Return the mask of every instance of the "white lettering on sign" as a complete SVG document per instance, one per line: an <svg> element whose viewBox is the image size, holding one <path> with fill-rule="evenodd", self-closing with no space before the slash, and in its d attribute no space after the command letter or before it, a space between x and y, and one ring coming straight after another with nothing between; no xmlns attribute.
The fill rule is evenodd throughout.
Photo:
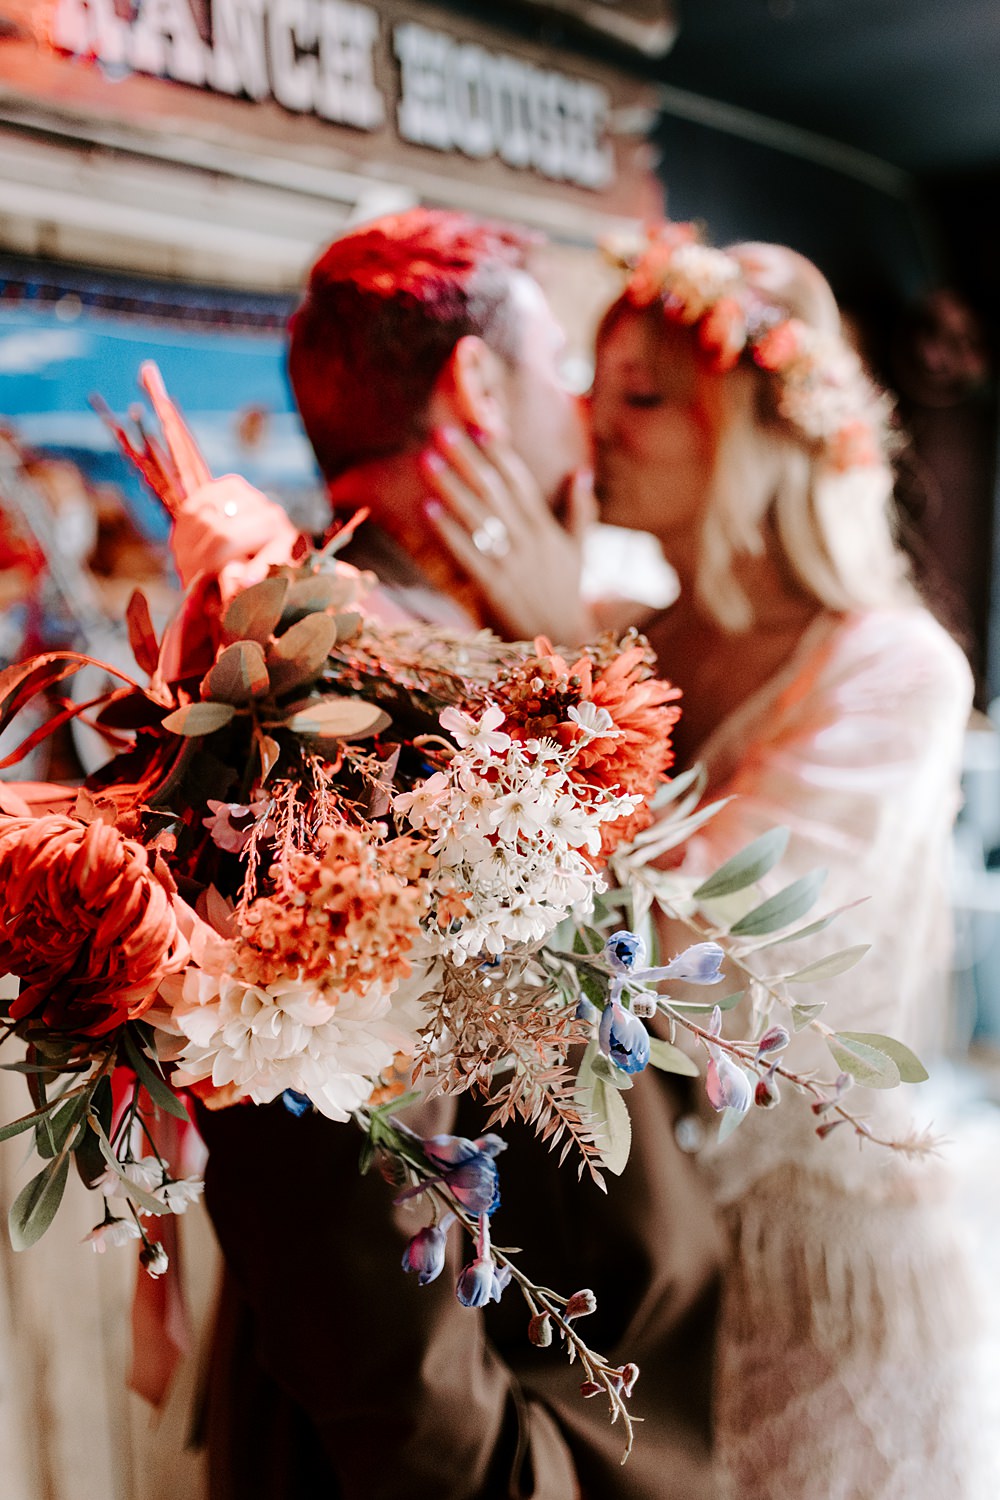
<svg viewBox="0 0 1000 1500"><path fill-rule="evenodd" d="M457 150L475 160L497 155L510 166L533 168L546 177L595 189L606 186L613 177L613 151L605 136L609 102L607 90L597 83L568 76L463 42L409 21L394 28L393 41L401 78L401 94L397 110L398 131L405 141L442 151Z"/></svg>
<svg viewBox="0 0 1000 1500"><path fill-rule="evenodd" d="M386 104L375 78L375 55L382 31L376 7L353 0L212 0L210 42L205 42L196 25L189 0L140 0L131 19L119 14L114 0L55 0L50 33L56 48L103 63L259 101L274 97L285 109L371 132L385 123ZM608 186L614 175L614 153L606 135L610 96L602 86L405 21L394 28L392 43L399 70L400 89L395 111L398 133L404 141L440 152L458 152L475 161L497 157L509 167L595 190Z"/></svg>

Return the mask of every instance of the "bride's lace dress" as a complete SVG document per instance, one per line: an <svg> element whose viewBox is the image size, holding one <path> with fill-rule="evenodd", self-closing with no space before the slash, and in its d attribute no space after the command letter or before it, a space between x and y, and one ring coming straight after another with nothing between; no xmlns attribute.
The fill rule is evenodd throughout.
<svg viewBox="0 0 1000 1500"><path fill-rule="evenodd" d="M732 1240L720 1335L717 1420L725 1496L773 1500L997 1500L1000 1478L989 1469L978 1369L982 1307L968 1232L951 1202L957 1177L947 1153L918 1161L860 1142L846 1123L821 1141L807 1101L786 1091L779 1110L752 1113L724 1145L701 1154ZM958 648L925 612L916 608L818 619L785 672L722 724L703 749L713 794L738 793L691 848L687 864L706 871L775 823L789 827L792 837L771 889L821 865L829 871L818 913L866 897L820 936L768 952L768 972L787 973L831 950L871 942L872 950L850 973L802 991L801 999L828 1001L824 1021L839 1030L887 1033L931 1060L945 1025L949 944L947 885L950 828L957 806L960 753L970 699L969 672ZM914 1094L904 1087L888 1091L855 1089L849 1099L877 1134L901 1138L913 1128ZM798 1038L797 1067L836 1071L820 1037Z"/></svg>

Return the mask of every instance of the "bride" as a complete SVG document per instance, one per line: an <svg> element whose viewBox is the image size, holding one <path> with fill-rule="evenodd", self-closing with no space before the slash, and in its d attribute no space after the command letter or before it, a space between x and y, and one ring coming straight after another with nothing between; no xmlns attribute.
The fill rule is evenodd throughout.
<svg viewBox="0 0 1000 1500"><path fill-rule="evenodd" d="M930 1056L943 1037L949 950L946 869L972 681L962 653L918 599L893 533L888 409L841 335L836 301L819 272L799 255L777 246L742 245L725 254L699 244L687 226L663 226L600 326L590 412L601 519L653 533L679 578L679 599L664 613L641 620L667 674L684 690L677 759L705 766L709 799L737 794L685 849L685 870L704 874L767 828L783 823L791 835L777 885L825 866L824 910L850 904L831 932L837 948L870 942L872 950L851 975L809 988L837 1030L885 1033ZM1000 1491L987 1473L974 1370L981 1322L969 1253L948 1206L954 1177L946 1153L888 1152L816 1117L797 1095L772 1112L755 1109L726 1145L699 1153L730 1236L715 1397L722 1494L764 1500L986 1500ZM450 466L427 469L443 511L432 513L442 539L496 601L525 600L519 633L538 628L529 607L547 581L531 575L532 533L553 523L539 508L528 521L525 487L487 438L453 451ZM850 1099L876 1135L906 1142L917 1133L907 1090L854 1090ZM484 567L467 537L491 515L508 530L510 550ZM791 972L831 949L830 935L777 950L769 971ZM831 1060L819 1036L798 1062L831 1076Z"/></svg>

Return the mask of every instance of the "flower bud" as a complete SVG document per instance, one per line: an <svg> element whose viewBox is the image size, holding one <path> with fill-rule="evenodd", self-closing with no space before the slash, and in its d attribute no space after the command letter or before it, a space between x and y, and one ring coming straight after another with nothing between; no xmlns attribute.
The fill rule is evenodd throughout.
<svg viewBox="0 0 1000 1500"><path fill-rule="evenodd" d="M627 973L644 966L646 957L646 945L641 936L633 932L625 930L614 934L606 942L604 952L611 967L618 972Z"/></svg>
<svg viewBox="0 0 1000 1500"><path fill-rule="evenodd" d="M730 1107L744 1114L749 1108L755 1096L748 1074L721 1051L718 1056L709 1061L706 1071L706 1090L711 1106L719 1112Z"/></svg>
<svg viewBox="0 0 1000 1500"><path fill-rule="evenodd" d="M601 1385L593 1381L588 1380L582 1383L580 1387L580 1393L586 1400L601 1393L602 1388Z"/></svg>
<svg viewBox="0 0 1000 1500"><path fill-rule="evenodd" d="M604 1009L599 1030L599 1044L601 1051L625 1072L630 1074L642 1071L648 1065L650 1046L649 1035L641 1020L627 1011L615 1001L610 1001Z"/></svg>
<svg viewBox="0 0 1000 1500"><path fill-rule="evenodd" d="M402 1258L402 1267L405 1271L418 1273L418 1283L423 1286L436 1279L444 1268L446 1252L446 1225L427 1226L413 1236L406 1246Z"/></svg>
<svg viewBox="0 0 1000 1500"><path fill-rule="evenodd" d="M157 1279L164 1275L169 1266L169 1258L162 1244L158 1242L147 1242L140 1253L140 1262L152 1279Z"/></svg>
<svg viewBox="0 0 1000 1500"><path fill-rule="evenodd" d="M312 1109L312 1103L306 1095L291 1089L285 1089L281 1096L282 1102L287 1110L295 1117L301 1117Z"/></svg>
<svg viewBox="0 0 1000 1500"><path fill-rule="evenodd" d="M456 1291L459 1302L468 1307L483 1307L491 1300L499 1303L502 1292L510 1280L510 1269L506 1266L498 1268L491 1256L480 1256L463 1269L458 1279Z"/></svg>
<svg viewBox="0 0 1000 1500"><path fill-rule="evenodd" d="M597 1300L593 1291L589 1289L583 1289L576 1292L569 1298L565 1311L565 1316L570 1319L588 1315L596 1311Z"/></svg>
<svg viewBox="0 0 1000 1500"><path fill-rule="evenodd" d="M790 1035L786 1028L780 1025L775 1025L769 1029L759 1041L757 1051L758 1058L770 1053L781 1051L789 1045Z"/></svg>
<svg viewBox="0 0 1000 1500"><path fill-rule="evenodd" d="M628 1363L619 1371L622 1381L624 1396L630 1397L637 1381L640 1373L639 1367L633 1363Z"/></svg>
<svg viewBox="0 0 1000 1500"><path fill-rule="evenodd" d="M772 1072L770 1071L758 1079L754 1094L754 1104L763 1108L773 1108L780 1102L780 1092Z"/></svg>
<svg viewBox="0 0 1000 1500"><path fill-rule="evenodd" d="M837 1119L823 1123L817 1127L815 1132L820 1139L824 1139L834 1131L839 1126L845 1123L842 1117Z"/></svg>
<svg viewBox="0 0 1000 1500"><path fill-rule="evenodd" d="M530 1319L528 1329L528 1337L530 1342L537 1347L547 1347L551 1345L553 1336L551 1320L548 1314L537 1314Z"/></svg>
<svg viewBox="0 0 1000 1500"><path fill-rule="evenodd" d="M702 942L690 946L663 968L653 971L658 978L673 979L699 985L712 985L722 980L721 965L725 957L725 951L720 944L713 942Z"/></svg>

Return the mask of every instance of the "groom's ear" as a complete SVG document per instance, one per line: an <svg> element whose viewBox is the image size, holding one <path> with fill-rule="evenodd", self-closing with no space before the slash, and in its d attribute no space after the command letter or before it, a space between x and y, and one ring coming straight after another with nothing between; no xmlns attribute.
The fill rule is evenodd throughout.
<svg viewBox="0 0 1000 1500"><path fill-rule="evenodd" d="M500 357L478 336L468 335L458 340L433 388L429 413L432 427L454 422L464 426L477 426L494 437L509 438L506 367Z"/></svg>

